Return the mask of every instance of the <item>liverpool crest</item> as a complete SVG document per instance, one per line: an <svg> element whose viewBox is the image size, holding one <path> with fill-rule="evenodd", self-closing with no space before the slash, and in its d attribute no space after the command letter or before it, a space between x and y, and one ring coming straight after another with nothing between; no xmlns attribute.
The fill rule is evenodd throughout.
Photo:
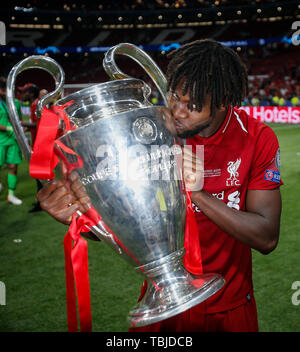
<svg viewBox="0 0 300 352"><path fill-rule="evenodd" d="M238 158L235 162L233 161L229 161L228 164L227 171L229 174L229 176L226 181L226 186L239 186L240 184L240 182L238 178L239 177L239 173L238 170L241 164L241 158Z"/></svg>

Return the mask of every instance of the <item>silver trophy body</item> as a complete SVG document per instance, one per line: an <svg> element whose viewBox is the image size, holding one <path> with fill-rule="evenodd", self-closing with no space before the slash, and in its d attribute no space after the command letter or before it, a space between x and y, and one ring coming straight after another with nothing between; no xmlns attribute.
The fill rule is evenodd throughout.
<svg viewBox="0 0 300 352"><path fill-rule="evenodd" d="M161 93L166 104L166 89L165 78L159 69L145 53L131 44L122 44L108 51L104 60L104 67L112 79L120 79L86 88L59 100L54 104L59 106L68 105L64 110L74 128L60 137L56 149L67 169L77 173L91 201L91 205L101 217L107 228L100 222L91 229L94 235L100 239L105 239L107 243L135 267L148 281L147 291L143 298L130 313L128 319L131 326L138 327L148 325L169 318L202 302L218 291L224 285L224 279L218 274L206 274L196 277L189 273L182 264L186 211L186 194L179 164L181 151L173 127L167 106L152 106L148 100L151 90L143 81L129 77L118 69L114 60L114 54L123 54L132 58L145 68ZM23 139L13 106L15 76L25 67L32 68L25 59L12 70L8 82L8 106L17 138L23 140L20 144L26 158L30 161L30 150ZM35 66L52 71L58 64L44 62L50 58L36 57L31 62L43 61ZM51 95L56 97L62 86L63 74L56 67L56 90ZM39 104L39 113L50 98L46 96ZM81 159L81 167L73 167Z"/></svg>

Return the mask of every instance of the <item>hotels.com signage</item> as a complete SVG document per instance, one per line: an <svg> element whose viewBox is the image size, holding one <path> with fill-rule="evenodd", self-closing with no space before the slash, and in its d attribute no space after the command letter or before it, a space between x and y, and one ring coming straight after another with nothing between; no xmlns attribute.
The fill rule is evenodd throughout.
<svg viewBox="0 0 300 352"><path fill-rule="evenodd" d="M273 122L274 123L287 123L296 124L300 123L300 107L292 107L262 106L252 107L244 106L240 108L245 110L249 115L263 122L269 123Z"/></svg>

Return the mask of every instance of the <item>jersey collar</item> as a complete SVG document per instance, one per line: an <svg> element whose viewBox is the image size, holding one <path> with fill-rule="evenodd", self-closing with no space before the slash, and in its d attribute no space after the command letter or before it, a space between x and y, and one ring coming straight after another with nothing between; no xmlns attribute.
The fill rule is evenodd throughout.
<svg viewBox="0 0 300 352"><path fill-rule="evenodd" d="M227 112L226 116L221 126L220 127L212 136L208 137L202 137L198 136L198 135L186 140L187 144L189 144L192 142L197 142L197 144L217 144L220 142L224 135L227 130L233 115L233 110L232 106L229 106Z"/></svg>

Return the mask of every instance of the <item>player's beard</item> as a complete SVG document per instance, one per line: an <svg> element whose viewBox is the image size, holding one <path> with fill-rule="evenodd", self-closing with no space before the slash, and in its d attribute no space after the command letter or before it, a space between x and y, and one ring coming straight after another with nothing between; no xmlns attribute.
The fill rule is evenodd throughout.
<svg viewBox="0 0 300 352"><path fill-rule="evenodd" d="M211 125L212 121L211 121L204 125L198 126L195 127L195 128L181 132L182 133L177 133L177 136L183 139L186 139L194 137L194 136L199 134L201 132L206 129Z"/></svg>

